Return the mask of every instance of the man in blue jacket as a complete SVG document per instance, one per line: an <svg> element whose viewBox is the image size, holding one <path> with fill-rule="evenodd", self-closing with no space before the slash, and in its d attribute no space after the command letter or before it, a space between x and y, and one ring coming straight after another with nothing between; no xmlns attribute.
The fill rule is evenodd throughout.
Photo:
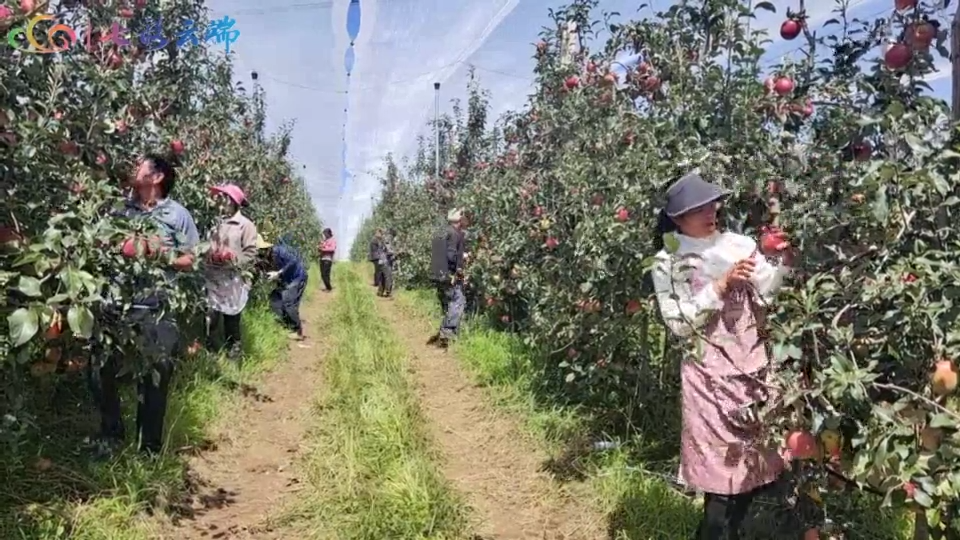
<svg viewBox="0 0 960 540"><path fill-rule="evenodd" d="M276 287L271 294L270 301L271 309L291 331L290 338L301 342L305 338L299 310L307 282L307 272L299 252L289 241L289 235L284 235L277 244L270 247L272 264L276 270L267 273L267 278L277 283Z"/></svg>

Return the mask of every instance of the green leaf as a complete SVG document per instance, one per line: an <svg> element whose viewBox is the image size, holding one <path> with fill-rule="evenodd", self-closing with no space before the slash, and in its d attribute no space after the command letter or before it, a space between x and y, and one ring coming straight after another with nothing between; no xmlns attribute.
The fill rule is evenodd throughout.
<svg viewBox="0 0 960 540"><path fill-rule="evenodd" d="M956 428L956 421L953 416L945 413L938 413L933 416L930 421L929 426L933 428Z"/></svg>
<svg viewBox="0 0 960 540"><path fill-rule="evenodd" d="M663 235L663 239L665 248L668 253L673 254L679 251L680 247L679 239L677 237L675 233L668 233Z"/></svg>
<svg viewBox="0 0 960 540"><path fill-rule="evenodd" d="M9 315L7 319L9 330L9 335L15 347L18 347L26 343L38 332L39 326L39 320L37 312L26 308L19 308Z"/></svg>
<svg viewBox="0 0 960 540"><path fill-rule="evenodd" d="M925 508L929 508L933 507L934 503L932 499L926 492L919 488L917 488L914 494L914 501Z"/></svg>
<svg viewBox="0 0 960 540"><path fill-rule="evenodd" d="M28 276L21 276L17 290L26 296L34 298L42 296L41 287L41 281L36 278Z"/></svg>
<svg viewBox="0 0 960 540"><path fill-rule="evenodd" d="M72 305L68 311L67 318L71 331L77 336L88 339L92 336L95 321L92 312L86 306L78 305Z"/></svg>
<svg viewBox="0 0 960 540"><path fill-rule="evenodd" d="M889 209L887 199L886 187L882 186L877 192L877 194L872 206L873 217L880 223L886 225L889 218Z"/></svg>
<svg viewBox="0 0 960 540"><path fill-rule="evenodd" d="M565 376L565 380L568 384L569 383L573 382L576 376L574 372L570 372Z"/></svg>
<svg viewBox="0 0 960 540"><path fill-rule="evenodd" d="M593 287L592 283L588 282L583 282L579 287L580 291L584 294L585 294L589 293L592 289Z"/></svg>
<svg viewBox="0 0 960 540"><path fill-rule="evenodd" d="M764 1L765 2L760 2L754 7L754 11L760 10L764 10L768 11L772 13L776 13L776 7L772 3Z"/></svg>

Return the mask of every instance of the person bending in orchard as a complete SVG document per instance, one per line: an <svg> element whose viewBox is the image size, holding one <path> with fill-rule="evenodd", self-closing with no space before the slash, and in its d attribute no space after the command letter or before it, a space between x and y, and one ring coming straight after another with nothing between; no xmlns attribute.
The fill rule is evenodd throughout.
<svg viewBox="0 0 960 540"><path fill-rule="evenodd" d="M290 331L289 338L299 341L304 341L305 337L299 310L307 282L307 271L296 248L289 243L287 236L281 238L277 245L267 246L271 262L274 270L267 273L267 279L276 282L276 286L270 297L270 304L273 311Z"/></svg>
<svg viewBox="0 0 960 540"><path fill-rule="evenodd" d="M162 450L164 422L170 382L174 368L174 357L179 345L179 332L165 295L155 289L156 284L144 278L135 285L141 292L133 297L130 310L122 314L126 324L135 329L139 347L137 354L141 355L146 371L139 376L137 391L138 400L136 422L140 450L154 456ZM193 251L199 242L198 230L189 211L169 197L176 183L175 170L167 160L157 155L148 155L141 159L130 181L130 195L120 213L132 221L146 221L160 230L159 241L160 249L171 262L165 277L168 284L176 283L177 273L192 270L194 263ZM108 457L125 438L118 381L122 359L110 353L99 368L90 366L87 371L88 383L100 413L100 431L93 448L102 457ZM130 238L122 248L125 257L134 258L142 255ZM110 299L105 309L116 314L123 299Z"/></svg>
<svg viewBox="0 0 960 540"><path fill-rule="evenodd" d="M444 348L456 337L465 307L465 298L463 288L464 275L463 271L464 259L464 236L461 229L461 212L455 208L448 215L448 225L434 236L431 248L431 273L437 288L437 292L443 315L439 331L428 340L428 344L435 345Z"/></svg>
<svg viewBox="0 0 960 540"><path fill-rule="evenodd" d="M237 185L228 183L211 188L210 192L219 211L218 222L212 231L205 273L208 304L211 310L209 324L211 331L218 326L222 326L224 339L222 344L231 360L239 361L242 355L241 316L248 300L250 284L242 273L257 259L257 230L253 222L241 213L241 208L250 205L244 193Z"/></svg>
<svg viewBox="0 0 960 540"><path fill-rule="evenodd" d="M682 363L682 416L680 482L705 494L704 514L696 538L700 540L738 540L742 523L758 493L773 494L785 465L777 450L764 444L763 425L755 420L756 406L776 397L768 381L768 359L762 336L766 306L773 301L793 261L787 240L780 234L776 251L759 253L757 242L747 236L718 230L719 210L728 193L693 173L680 179L669 188L656 233L658 251L652 275L658 304L665 325L686 346L687 354ZM801 540L806 523L801 523L800 512L791 512L787 526ZM663 237L672 233L680 246L673 254L664 248Z"/></svg>

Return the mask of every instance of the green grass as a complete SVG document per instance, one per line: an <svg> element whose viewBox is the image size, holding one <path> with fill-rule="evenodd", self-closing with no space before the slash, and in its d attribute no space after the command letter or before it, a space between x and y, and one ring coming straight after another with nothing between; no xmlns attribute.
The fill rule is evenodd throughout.
<svg viewBox="0 0 960 540"><path fill-rule="evenodd" d="M113 460L105 463L93 463L81 449L83 438L95 432L98 420L88 397L82 374L59 375L55 399L52 384L43 384L32 396L39 437L29 437L17 448L0 447L0 539L143 540L156 537L149 514L167 511L183 492L186 478L186 455L182 450L203 446L209 439L211 427L228 413L239 396L235 388L255 380L284 359L288 338L267 307L261 302L248 307L243 318L245 361L241 370L206 352L178 360L168 406L166 448L158 460L144 460L130 445ZM135 433L133 424L135 396L129 387L123 397L128 433ZM313 294L319 281L318 269L311 268L311 283L306 294ZM40 458L51 460L51 468L41 471L35 466Z"/></svg>
<svg viewBox="0 0 960 540"><path fill-rule="evenodd" d="M681 492L653 470L663 471L665 463L642 463L646 446L658 446L655 441L634 440L620 449L604 452L592 452L584 446L584 433L589 433L589 419L575 407L558 405L535 391L535 366L530 352L515 336L487 328L480 319L468 319L451 350L475 381L486 388L489 399L497 406L515 415L532 435L558 462L568 462L581 471L593 500L599 501L598 510L607 516L611 538L637 540L689 540L694 534L702 512L700 501ZM910 521L892 512L880 511L871 496L860 497L840 496L828 501L831 518L846 525L849 530L847 540L897 540L909 538ZM401 308L413 314L439 321L440 315L435 293L421 290L400 290L396 296ZM771 540L771 533L762 531L770 525L761 514L748 529L754 528L754 539ZM560 472L569 467L560 465Z"/></svg>
<svg viewBox="0 0 960 540"><path fill-rule="evenodd" d="M373 540L457 539L463 537L466 529L466 509L449 487L436 465L436 454L427 437L417 398L408 373L406 353L385 321L377 315L372 292L353 267L339 264L335 275L337 294L327 325L333 349L324 361L324 390L315 406L315 425L309 437L310 451L305 467L310 486L309 494L287 520L290 525L305 531L298 538Z"/></svg>

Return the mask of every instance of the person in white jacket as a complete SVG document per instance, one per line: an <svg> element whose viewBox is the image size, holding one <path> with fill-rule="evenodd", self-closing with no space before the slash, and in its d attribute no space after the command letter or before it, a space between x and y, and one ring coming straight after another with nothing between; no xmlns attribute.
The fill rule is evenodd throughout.
<svg viewBox="0 0 960 540"><path fill-rule="evenodd" d="M753 238L720 230L719 209L729 193L696 174L686 175L667 190L667 203L660 216L659 238L671 238L661 243L651 275L664 324L685 345L688 352L682 363L682 416L680 482L705 494L704 515L696 538L700 540L739 539L739 530L756 494L774 489L785 466L777 448L767 447L762 425L757 421L755 406L776 396L768 378L769 359L764 341L765 307L772 302L790 270L791 258L789 243L781 232L762 244L772 246L765 253ZM800 537L809 524L801 522L800 512L791 512L791 523L785 525Z"/></svg>

